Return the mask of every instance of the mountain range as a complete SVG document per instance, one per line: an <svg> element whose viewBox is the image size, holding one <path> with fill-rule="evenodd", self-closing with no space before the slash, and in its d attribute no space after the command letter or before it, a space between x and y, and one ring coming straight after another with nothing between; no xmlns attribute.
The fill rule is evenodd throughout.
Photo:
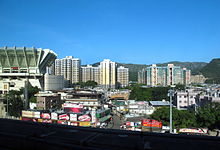
<svg viewBox="0 0 220 150"><path fill-rule="evenodd" d="M156 65L159 66L166 66L169 64L174 64L175 66L179 66L183 68L187 68L187 69L191 70L191 74L194 75L201 74L208 78L207 83L220 83L220 58L218 58L210 61L209 63L205 62L187 62L173 61L164 63L160 63ZM129 68L129 81L137 81L138 75L138 71L142 70L142 69L147 67L151 65L139 64L122 63L116 62L117 66L123 66L127 68ZM93 64L94 66L98 66L100 62L96 62L98 63Z"/></svg>

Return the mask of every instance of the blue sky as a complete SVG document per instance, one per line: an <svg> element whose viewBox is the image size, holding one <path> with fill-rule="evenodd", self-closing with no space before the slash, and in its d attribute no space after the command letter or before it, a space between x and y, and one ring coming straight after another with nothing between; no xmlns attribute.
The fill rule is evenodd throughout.
<svg viewBox="0 0 220 150"><path fill-rule="evenodd" d="M49 48L55 51L60 59L68 55L82 59L82 64L89 64L97 62L107 58L117 62L147 64L168 62L169 61L203 61L208 62L213 58L220 57L220 0L56 0L0 0L0 46L19 46Z"/></svg>

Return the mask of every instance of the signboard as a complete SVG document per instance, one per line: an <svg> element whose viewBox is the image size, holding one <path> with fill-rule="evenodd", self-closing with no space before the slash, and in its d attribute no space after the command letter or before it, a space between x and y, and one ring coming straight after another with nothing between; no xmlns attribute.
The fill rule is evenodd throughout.
<svg viewBox="0 0 220 150"><path fill-rule="evenodd" d="M44 120L42 119L38 119L38 122L42 122Z"/></svg>
<svg viewBox="0 0 220 150"><path fill-rule="evenodd" d="M28 111L22 110L22 117L33 118L34 118L34 112L32 111Z"/></svg>
<svg viewBox="0 0 220 150"><path fill-rule="evenodd" d="M54 120L58 120L58 114L54 112L52 113L51 114L51 119Z"/></svg>
<svg viewBox="0 0 220 150"><path fill-rule="evenodd" d="M46 119L50 119L50 113L42 113L41 116L41 118Z"/></svg>
<svg viewBox="0 0 220 150"><path fill-rule="evenodd" d="M41 118L40 113L41 112L34 112L34 118L39 118L37 119Z"/></svg>
<svg viewBox="0 0 220 150"><path fill-rule="evenodd" d="M79 122L79 126L90 126L91 125L90 122Z"/></svg>
<svg viewBox="0 0 220 150"><path fill-rule="evenodd" d="M43 118L42 122L45 123L52 123L52 120L45 120L47 119L44 120Z"/></svg>
<svg viewBox="0 0 220 150"><path fill-rule="evenodd" d="M96 110L94 109L93 108L91 113L92 123L95 123L97 119L96 118Z"/></svg>
<svg viewBox="0 0 220 150"><path fill-rule="evenodd" d="M149 119L146 119L142 120L142 126L149 127L163 128L162 127L162 122L156 121L158 120Z"/></svg>
<svg viewBox="0 0 220 150"><path fill-rule="evenodd" d="M16 70L20 69L18 68L20 67L11 67L11 69Z"/></svg>
<svg viewBox="0 0 220 150"><path fill-rule="evenodd" d="M178 131L181 133L193 133L206 134L208 133L208 130L206 129L201 128L195 129L187 128L183 128Z"/></svg>
<svg viewBox="0 0 220 150"><path fill-rule="evenodd" d="M126 122L126 126L131 126L131 122Z"/></svg>
<svg viewBox="0 0 220 150"><path fill-rule="evenodd" d="M68 113L72 112L75 113L79 113L83 111L83 105L81 104L65 103L63 104L64 110L64 111Z"/></svg>
<svg viewBox="0 0 220 150"><path fill-rule="evenodd" d="M78 122L69 122L68 125L77 126L78 126Z"/></svg>
<svg viewBox="0 0 220 150"><path fill-rule="evenodd" d="M83 105L81 104L68 103L64 103L63 106L65 108L83 108Z"/></svg>
<svg viewBox="0 0 220 150"><path fill-rule="evenodd" d="M62 114L58 115L59 120L69 120L70 118L68 114Z"/></svg>
<svg viewBox="0 0 220 150"><path fill-rule="evenodd" d="M77 121L77 114L70 114L70 121Z"/></svg>
<svg viewBox="0 0 220 150"><path fill-rule="evenodd" d="M81 115L83 116L79 116L78 119L80 121L91 121L91 117L88 115Z"/></svg>
<svg viewBox="0 0 220 150"><path fill-rule="evenodd" d="M22 117L21 120L26 121L32 121L32 118L30 118Z"/></svg>
<svg viewBox="0 0 220 150"><path fill-rule="evenodd" d="M65 121L58 120L57 123L59 124L63 124L67 125L68 123L69 122Z"/></svg>

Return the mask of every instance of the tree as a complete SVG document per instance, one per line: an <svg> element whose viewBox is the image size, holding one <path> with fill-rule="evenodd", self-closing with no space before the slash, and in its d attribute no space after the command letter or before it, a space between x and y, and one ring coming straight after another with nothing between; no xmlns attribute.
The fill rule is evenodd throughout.
<svg viewBox="0 0 220 150"><path fill-rule="evenodd" d="M97 86L97 82L93 81L88 80L90 81L85 82L85 86L94 88L95 87Z"/></svg>
<svg viewBox="0 0 220 150"><path fill-rule="evenodd" d="M36 86L34 87L30 84L28 84L27 88L28 94L28 96L29 102L37 103L35 102L37 101L35 96L33 96L41 90ZM21 94L25 94L24 93L25 88L21 88L20 91Z"/></svg>
<svg viewBox="0 0 220 150"><path fill-rule="evenodd" d="M196 118L194 112L192 112L185 110L178 110L174 108L173 109L173 126L178 129L181 128L185 128L196 127ZM169 125L169 115L170 117L169 110L170 112L169 107L162 107L158 109L151 115L151 118L160 121L162 121L163 125Z"/></svg>
<svg viewBox="0 0 220 150"><path fill-rule="evenodd" d="M4 96L6 97L5 104L7 104L6 107L7 110L7 106L8 104L8 108L7 112L8 112L10 116L20 117L21 116L21 112L23 108L23 101L21 99L21 93L20 91L10 90L12 91L8 91L10 92Z"/></svg>
<svg viewBox="0 0 220 150"><path fill-rule="evenodd" d="M82 88L87 87L92 87L93 88L97 86L97 82L93 81L89 81L91 80L84 82L79 82L75 84L78 85Z"/></svg>
<svg viewBox="0 0 220 150"><path fill-rule="evenodd" d="M135 86L131 87L131 91L129 99L141 100L148 101L152 101L165 99L168 100L168 98L167 96L168 90L170 88L166 87L158 87L144 88L137 85L138 86Z"/></svg>
<svg viewBox="0 0 220 150"><path fill-rule="evenodd" d="M201 107L198 109L197 118L198 125L201 127L206 127L210 129L220 129L220 103L209 103L207 104L202 107Z"/></svg>

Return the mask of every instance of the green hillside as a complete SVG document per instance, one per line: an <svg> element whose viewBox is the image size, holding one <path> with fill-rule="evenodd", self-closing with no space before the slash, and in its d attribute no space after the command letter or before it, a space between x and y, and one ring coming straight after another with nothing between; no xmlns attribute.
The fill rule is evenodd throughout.
<svg viewBox="0 0 220 150"><path fill-rule="evenodd" d="M202 68L200 72L207 78L209 79L205 81L207 82L205 83L220 83L220 58L216 58L218 59L214 59L204 67Z"/></svg>

